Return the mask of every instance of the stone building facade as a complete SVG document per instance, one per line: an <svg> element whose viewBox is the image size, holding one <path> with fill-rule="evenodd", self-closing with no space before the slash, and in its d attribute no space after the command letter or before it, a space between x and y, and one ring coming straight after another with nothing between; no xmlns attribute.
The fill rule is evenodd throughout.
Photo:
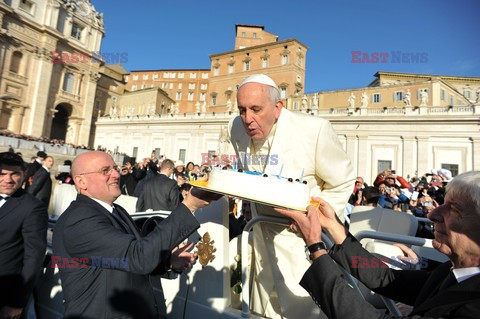
<svg viewBox="0 0 480 319"><path fill-rule="evenodd" d="M95 93L99 77L100 61L95 60L94 53L99 51L104 34L103 17L88 0L47 0L43 1L23 0L1 0L0 8L0 129L7 129L16 133L62 139L74 144L88 144L92 127L92 117Z"/></svg>

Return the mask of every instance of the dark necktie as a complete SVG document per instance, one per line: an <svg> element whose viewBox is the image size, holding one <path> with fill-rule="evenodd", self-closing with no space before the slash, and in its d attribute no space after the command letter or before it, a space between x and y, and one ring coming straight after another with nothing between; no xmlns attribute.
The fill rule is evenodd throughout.
<svg viewBox="0 0 480 319"><path fill-rule="evenodd" d="M113 216L116 220L127 233L131 233L131 231L127 224L125 222L121 215L121 213L114 207L112 214Z"/></svg>
<svg viewBox="0 0 480 319"><path fill-rule="evenodd" d="M451 270L448 275L443 281L439 287L439 291L441 291L448 288L453 285L457 283L456 277L455 276L452 270Z"/></svg>

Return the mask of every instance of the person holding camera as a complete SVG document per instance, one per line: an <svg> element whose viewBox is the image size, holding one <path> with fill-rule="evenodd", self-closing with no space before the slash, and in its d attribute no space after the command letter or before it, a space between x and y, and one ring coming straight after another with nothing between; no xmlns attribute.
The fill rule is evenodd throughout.
<svg viewBox="0 0 480 319"><path fill-rule="evenodd" d="M377 175L377 176L374 182L374 186L378 187L382 181L386 181L388 182L392 185L396 185L398 181L399 185L400 183L400 188L409 189L407 190L411 191L412 187L409 182L402 177L403 176L396 175L396 171L389 168L384 171Z"/></svg>

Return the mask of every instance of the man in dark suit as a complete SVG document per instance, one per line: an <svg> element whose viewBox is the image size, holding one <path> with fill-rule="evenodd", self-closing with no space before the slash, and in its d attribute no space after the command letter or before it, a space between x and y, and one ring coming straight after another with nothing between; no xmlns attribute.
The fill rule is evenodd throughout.
<svg viewBox="0 0 480 319"><path fill-rule="evenodd" d="M48 217L46 207L38 200L21 188L24 178L24 163L21 157L12 153L5 152L0 154L0 279L0 318L19 318L22 314L26 316L24 310L40 273L46 250L46 240Z"/></svg>
<svg viewBox="0 0 480 319"><path fill-rule="evenodd" d="M171 211L176 208L179 202L180 192L177 181L170 178L174 171L175 165L171 160L167 159L162 162L161 166L160 175L153 177L145 183L143 190L137 202L137 211L141 212L151 208L153 211L162 210Z"/></svg>
<svg viewBox="0 0 480 319"><path fill-rule="evenodd" d="M447 185L445 202L427 215L434 222L435 238L432 243L434 248L448 256L450 260L430 272L419 270L393 270L362 248L360 244L335 218L335 212L329 204L321 199L319 209L309 206L307 214L281 209L276 210L293 219L303 235L314 262L304 275L300 283L310 294L330 318L391 318L391 315L382 314L360 297L348 286L334 261L352 274L373 291L392 299L413 306L408 318L478 318L480 310L480 204L478 195L480 191L480 171L471 171L457 176ZM320 244L322 228L326 229L336 244L329 253Z"/></svg>
<svg viewBox="0 0 480 319"><path fill-rule="evenodd" d="M47 154L46 153L42 151L38 151L37 153L37 157L32 163L28 164L26 170L24 178L25 187L26 191L31 186L33 177L37 171L41 168L44 160L47 156Z"/></svg>
<svg viewBox="0 0 480 319"><path fill-rule="evenodd" d="M197 229L199 224L193 215L195 209L206 206L208 202L197 198L190 194L172 213L169 217L160 223L146 237L141 237L140 232L131 218L123 208L113 203L120 195L118 168L110 155L97 151L82 153L73 160L72 173L79 194L75 200L60 217L54 229L52 261L59 266L65 303L65 317L98 318L158 318L159 314L157 306L162 304L165 300L156 300L152 286L161 282L151 280L150 273L160 274L172 269L180 272L190 268L195 261L196 255L186 252L193 244L177 249L172 253L173 249Z"/></svg>
<svg viewBox="0 0 480 319"><path fill-rule="evenodd" d="M32 183L30 187L28 188L28 192L44 203L47 208L48 208L51 195L52 185L52 179L51 181L50 171L53 166L54 162L53 157L47 156L44 160L40 169L34 174Z"/></svg>

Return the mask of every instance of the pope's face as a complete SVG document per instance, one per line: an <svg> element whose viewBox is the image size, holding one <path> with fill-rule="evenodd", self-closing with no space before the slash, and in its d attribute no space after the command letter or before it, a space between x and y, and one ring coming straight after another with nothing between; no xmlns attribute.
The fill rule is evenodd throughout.
<svg viewBox="0 0 480 319"><path fill-rule="evenodd" d="M251 82L243 85L238 91L237 98L239 112L245 128L249 136L254 140L262 140L267 138L267 137L280 115L281 109L283 105L281 101L276 102L276 105L271 99L269 93L269 87L263 84Z"/></svg>

